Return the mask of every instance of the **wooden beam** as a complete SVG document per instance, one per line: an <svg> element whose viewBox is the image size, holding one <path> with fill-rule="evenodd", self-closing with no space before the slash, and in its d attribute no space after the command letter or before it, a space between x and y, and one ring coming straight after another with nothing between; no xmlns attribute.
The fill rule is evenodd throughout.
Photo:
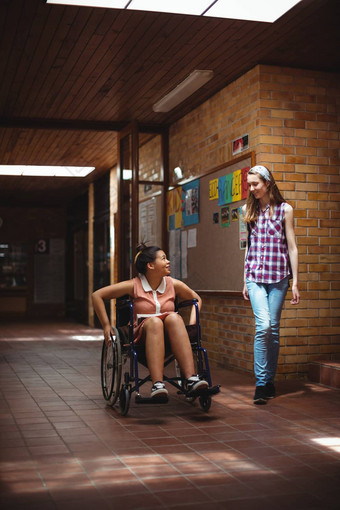
<svg viewBox="0 0 340 510"><path fill-rule="evenodd" d="M32 129L55 130L68 130L75 131L73 130L88 131L119 131L127 125L127 122L120 122L114 121L110 122L106 121L93 121L79 120L57 119L18 118L14 117L10 118L6 117L0 117L0 127L4 127Z"/></svg>

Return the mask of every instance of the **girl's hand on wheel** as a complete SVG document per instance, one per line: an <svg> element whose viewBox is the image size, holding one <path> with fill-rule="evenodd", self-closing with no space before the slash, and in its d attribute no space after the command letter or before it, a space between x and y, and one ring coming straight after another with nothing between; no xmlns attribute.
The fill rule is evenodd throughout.
<svg viewBox="0 0 340 510"><path fill-rule="evenodd" d="M111 342L111 335L113 335L113 330L111 326L109 325L104 328L104 339L107 346L109 346Z"/></svg>

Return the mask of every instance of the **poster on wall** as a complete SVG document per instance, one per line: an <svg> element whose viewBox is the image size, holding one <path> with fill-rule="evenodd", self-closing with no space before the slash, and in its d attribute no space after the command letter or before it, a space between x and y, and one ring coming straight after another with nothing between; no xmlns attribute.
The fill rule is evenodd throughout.
<svg viewBox="0 0 340 510"><path fill-rule="evenodd" d="M220 193L219 188L219 181L217 178L209 181L209 200L214 200L218 198Z"/></svg>
<svg viewBox="0 0 340 510"><path fill-rule="evenodd" d="M225 206L221 208L221 227L228 227L230 224L230 208L229 206Z"/></svg>
<svg viewBox="0 0 340 510"><path fill-rule="evenodd" d="M243 214L242 207L240 207L239 210L239 234L240 248L241 250L246 249L247 237L248 233L247 232L247 226L245 222L243 220Z"/></svg>
<svg viewBox="0 0 340 510"><path fill-rule="evenodd" d="M157 212L157 201L156 196L150 199L139 204L139 239L144 241L152 245L158 245L162 236L160 232L161 228L160 222L159 209ZM160 210L160 201L158 207Z"/></svg>
<svg viewBox="0 0 340 510"><path fill-rule="evenodd" d="M248 187L247 178L248 172L250 169L250 167L248 166L241 169L241 199L246 199L248 194Z"/></svg>
<svg viewBox="0 0 340 510"><path fill-rule="evenodd" d="M181 279L181 230L178 229L170 231L169 236L169 256L171 272L171 276L174 278Z"/></svg>
<svg viewBox="0 0 340 510"><path fill-rule="evenodd" d="M183 217L183 225L186 226L194 224L199 223L199 179L193 181L182 186Z"/></svg>
<svg viewBox="0 0 340 510"><path fill-rule="evenodd" d="M232 155L236 155L248 149L249 147L249 135L247 134L232 141Z"/></svg>
<svg viewBox="0 0 340 510"><path fill-rule="evenodd" d="M182 224L182 187L177 187L167 192L167 209L168 227L168 231L181 228Z"/></svg>
<svg viewBox="0 0 340 510"><path fill-rule="evenodd" d="M188 277L187 264L187 251L188 245L187 241L188 237L188 231L184 230L182 231L181 232L181 276L184 280Z"/></svg>

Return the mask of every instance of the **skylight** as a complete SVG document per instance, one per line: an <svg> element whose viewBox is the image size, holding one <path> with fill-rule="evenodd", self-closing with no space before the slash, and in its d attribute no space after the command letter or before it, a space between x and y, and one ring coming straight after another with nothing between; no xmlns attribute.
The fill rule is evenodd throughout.
<svg viewBox="0 0 340 510"><path fill-rule="evenodd" d="M204 0L102 0L47 0L47 3L84 6L136 10L194 15L199 15L203 16L266 22L274 22L280 17L302 0Z"/></svg>
<svg viewBox="0 0 340 510"><path fill-rule="evenodd" d="M41 166L19 165L0 165L0 175L15 176L35 176L44 177L48 176L51 177L85 177L95 169L95 167L84 167L62 166Z"/></svg>

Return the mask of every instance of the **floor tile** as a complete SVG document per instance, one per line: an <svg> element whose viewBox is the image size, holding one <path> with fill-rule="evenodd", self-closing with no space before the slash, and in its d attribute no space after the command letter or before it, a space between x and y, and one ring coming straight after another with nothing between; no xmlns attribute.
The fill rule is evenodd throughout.
<svg viewBox="0 0 340 510"><path fill-rule="evenodd" d="M101 331L81 325L63 321L54 323L9 323L4 327L5 340L0 340L1 359L0 400L0 476L2 481L1 498L5 510L73 510L77 507L87 510L107 509L144 510L160 509L185 510L291 510L335 510L338 506L338 489L340 481L340 391L319 386L306 381L281 381L277 383L278 397L264 406L253 406L253 376L212 367L213 382L221 384L221 393L215 396L208 414L202 411L197 402L189 404L171 387L169 405L140 406L132 399L128 415L121 416L117 407L107 407L101 395L100 379ZM99 339L83 342L73 339L79 337L79 332Z"/></svg>

